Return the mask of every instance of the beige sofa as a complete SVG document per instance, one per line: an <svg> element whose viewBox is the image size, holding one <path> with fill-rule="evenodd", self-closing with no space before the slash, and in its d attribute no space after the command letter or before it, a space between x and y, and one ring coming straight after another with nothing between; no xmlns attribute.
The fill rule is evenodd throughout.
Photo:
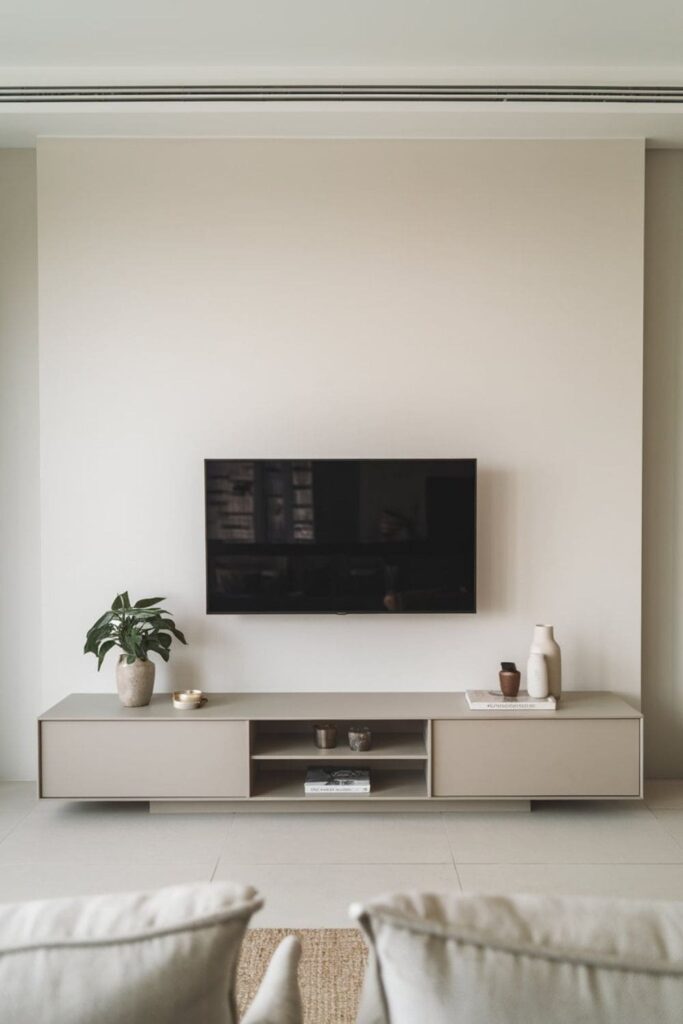
<svg viewBox="0 0 683 1024"><path fill-rule="evenodd" d="M84 899L61 899L0 906L0 1021L4 1024L236 1024L235 975L241 944L252 914L263 905L253 889L229 884L201 883L164 889L151 893L110 895ZM298 940L289 936L278 949L242 1024L301 1024L301 1006L296 977L299 954Z"/></svg>
<svg viewBox="0 0 683 1024"><path fill-rule="evenodd" d="M683 1020L683 903L652 903L537 896L493 897L458 895L441 896L412 894L381 898L351 910L364 932L371 952L357 1024L598 1024L681 1024Z"/></svg>
<svg viewBox="0 0 683 1024"><path fill-rule="evenodd" d="M622 902L554 897L492 897L411 894L383 897L351 909L371 949L357 1024L680 1024L683 1019L683 904ZM263 904L251 888L203 882L144 894L128 894L0 906L0 1021L11 1024L237 1024L234 985L240 947L252 914ZM301 1006L296 977L300 946L292 936L280 945L242 1024L301 1024Z"/></svg>

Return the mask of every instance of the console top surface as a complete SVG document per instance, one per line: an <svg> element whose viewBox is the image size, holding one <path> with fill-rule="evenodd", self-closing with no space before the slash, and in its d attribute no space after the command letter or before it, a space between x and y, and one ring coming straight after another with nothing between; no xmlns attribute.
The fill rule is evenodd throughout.
<svg viewBox="0 0 683 1024"><path fill-rule="evenodd" d="M123 721L289 720L293 721L327 719L368 721L377 720L461 719L504 720L623 719L640 719L641 713L616 694L605 691L564 691L557 712L498 712L470 710L463 692L353 692L337 693L313 692L206 692L208 702L196 711L178 711L174 709L170 693L155 693L149 706L137 708L123 708L116 693L77 693L69 695L40 716L39 721L77 721L100 720Z"/></svg>

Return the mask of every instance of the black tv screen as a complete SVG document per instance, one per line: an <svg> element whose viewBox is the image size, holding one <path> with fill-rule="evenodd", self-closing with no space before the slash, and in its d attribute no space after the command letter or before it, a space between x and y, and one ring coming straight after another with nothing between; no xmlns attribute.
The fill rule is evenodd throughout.
<svg viewBox="0 0 683 1024"><path fill-rule="evenodd" d="M476 611L476 459L272 460L211 460L205 462L207 613L470 613Z"/></svg>

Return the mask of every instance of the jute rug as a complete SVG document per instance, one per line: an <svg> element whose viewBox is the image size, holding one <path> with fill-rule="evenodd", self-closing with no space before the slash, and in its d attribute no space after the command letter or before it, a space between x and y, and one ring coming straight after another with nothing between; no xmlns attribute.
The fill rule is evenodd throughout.
<svg viewBox="0 0 683 1024"><path fill-rule="evenodd" d="M299 969L299 981L303 998L305 1024L354 1024L367 957L365 944L360 933L354 929L313 929L297 930L275 929L252 929L247 932L238 969L237 993L240 1014L243 1014L256 992L273 952L287 934L296 934L302 942L302 956Z"/></svg>

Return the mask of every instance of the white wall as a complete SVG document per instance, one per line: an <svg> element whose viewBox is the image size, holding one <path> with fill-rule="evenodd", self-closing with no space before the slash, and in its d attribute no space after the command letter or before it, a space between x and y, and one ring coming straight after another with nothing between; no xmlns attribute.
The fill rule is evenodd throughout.
<svg viewBox="0 0 683 1024"><path fill-rule="evenodd" d="M553 621L564 649L567 688L610 688L638 700L640 692L643 146L639 143L110 141L52 140L39 145L40 356L43 578L43 705L73 690L113 689L113 663L96 676L94 659L80 654L85 630L121 587L138 596L165 593L192 645L159 671L161 688L193 682L209 689L456 689L493 683L500 659L525 660L534 621ZM473 617L204 617L202 461L204 457L290 456L477 456L480 461L479 613Z"/></svg>
<svg viewBox="0 0 683 1024"><path fill-rule="evenodd" d="M0 779L31 779L35 777L35 719L40 697L40 613L39 454L37 289L36 188L35 152L28 150L0 150L0 602L0 691L3 700L0 715Z"/></svg>
<svg viewBox="0 0 683 1024"><path fill-rule="evenodd" d="M643 658L643 705L646 718L645 740L647 773L652 777L683 777L683 634L680 627L683 610L683 470L680 459L683 442L683 364L680 357L683 340L683 151L648 153L646 204L645 348L644 501Z"/></svg>

